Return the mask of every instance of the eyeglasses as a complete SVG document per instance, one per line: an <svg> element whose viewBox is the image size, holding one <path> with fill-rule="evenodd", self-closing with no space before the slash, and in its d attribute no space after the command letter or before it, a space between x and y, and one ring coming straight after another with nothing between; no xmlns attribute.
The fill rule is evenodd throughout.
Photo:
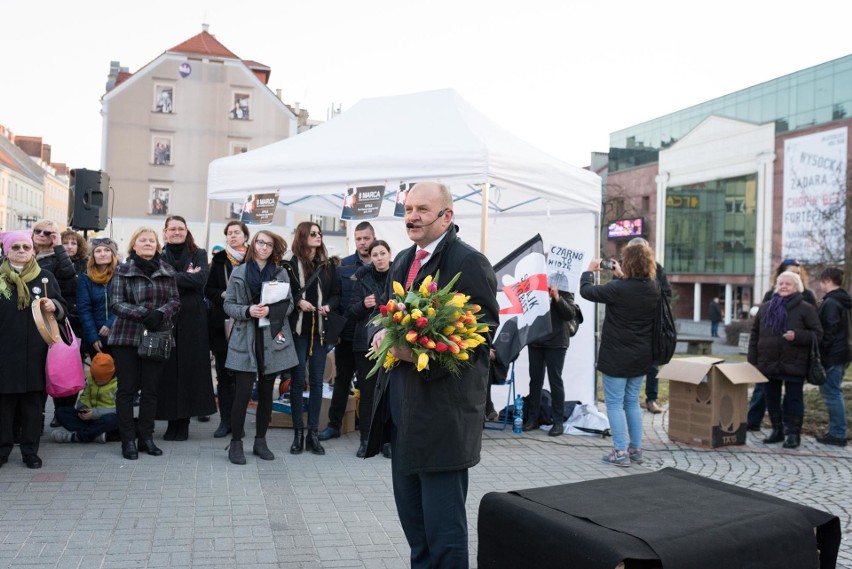
<svg viewBox="0 0 852 569"><path fill-rule="evenodd" d="M311 231L309 235L312 237L317 237L317 236L321 237L323 236L322 232L315 231Z"/></svg>
<svg viewBox="0 0 852 569"><path fill-rule="evenodd" d="M46 237L51 237L55 232L53 231L41 229L34 229L33 232L36 235L42 235L42 234Z"/></svg>
<svg viewBox="0 0 852 569"><path fill-rule="evenodd" d="M34 248L30 245L26 244L15 244L10 247L11 251L30 251Z"/></svg>
<svg viewBox="0 0 852 569"><path fill-rule="evenodd" d="M273 242L269 242L258 239L255 242L256 246L260 246L268 248L273 248L274 244Z"/></svg>
<svg viewBox="0 0 852 569"><path fill-rule="evenodd" d="M92 248L100 246L106 246L108 247L115 244L114 241L109 238L95 238L91 240L91 244Z"/></svg>

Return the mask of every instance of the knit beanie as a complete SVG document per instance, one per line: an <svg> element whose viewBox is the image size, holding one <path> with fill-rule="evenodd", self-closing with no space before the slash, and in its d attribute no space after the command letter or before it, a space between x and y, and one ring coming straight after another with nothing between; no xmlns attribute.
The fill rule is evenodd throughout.
<svg viewBox="0 0 852 569"><path fill-rule="evenodd" d="M90 372L93 379L98 385L103 385L109 382L115 375L115 367L113 358L109 355L105 353L99 352L92 359L90 367Z"/></svg>

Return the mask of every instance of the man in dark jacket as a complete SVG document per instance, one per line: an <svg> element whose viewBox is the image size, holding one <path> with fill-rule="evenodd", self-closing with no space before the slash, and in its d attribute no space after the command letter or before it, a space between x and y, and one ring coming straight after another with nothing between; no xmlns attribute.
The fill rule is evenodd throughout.
<svg viewBox="0 0 852 569"><path fill-rule="evenodd" d="M816 437L817 441L824 444L839 446L847 446L847 426L842 384L845 371L852 359L852 296L841 285L844 271L833 267L824 269L820 276L820 283L825 294L819 309L819 316L823 329L823 336L820 343L820 355L826 371L826 381L820 388L820 392L829 414L829 429L827 433Z"/></svg>
<svg viewBox="0 0 852 569"><path fill-rule="evenodd" d="M718 297L714 297L709 306L709 318L711 322L711 337L719 337L718 331L719 327L719 323L723 320L722 309Z"/></svg>
<svg viewBox="0 0 852 569"><path fill-rule="evenodd" d="M333 393L328 413L328 425L319 435L319 440L323 441L340 437L343 418L356 368L355 357L353 353L353 343L355 332L355 321L347 319L335 349L335 362L336 374ZM358 224L354 230L355 253L343 259L337 269L341 294L338 310L341 315L345 315L350 304L356 271L370 262L369 248L375 238L374 229L370 223L365 221ZM360 428L366 428L365 424Z"/></svg>
<svg viewBox="0 0 852 569"><path fill-rule="evenodd" d="M392 442L392 479L398 515L410 547L412 568L465 568L469 566L467 523L465 506L468 484L468 469L479 462L489 368L489 340L471 352L470 366L463 368L459 378L433 360L421 373L416 370L410 348L395 348L391 351L401 362L387 373L380 372L366 457L374 456L385 442ZM438 287L460 274L454 290L470 296L470 302L482 307L482 322L495 326L499 310L496 299L497 281L491 265L483 255L459 239L453 222L452 197L447 187L437 183L419 183L412 188L405 203L405 219L408 236L416 245L401 252L392 266L389 282L397 281L408 289L412 281L416 286L428 275L438 275ZM380 329L373 337L373 348L378 348L386 332Z"/></svg>

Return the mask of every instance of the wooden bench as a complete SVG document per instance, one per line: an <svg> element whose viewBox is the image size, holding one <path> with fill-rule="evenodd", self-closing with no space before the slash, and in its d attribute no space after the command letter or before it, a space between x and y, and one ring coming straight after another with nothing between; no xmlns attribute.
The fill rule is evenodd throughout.
<svg viewBox="0 0 852 569"><path fill-rule="evenodd" d="M687 354L694 355L710 355L712 351L713 338L682 337L677 337L677 343L687 343Z"/></svg>

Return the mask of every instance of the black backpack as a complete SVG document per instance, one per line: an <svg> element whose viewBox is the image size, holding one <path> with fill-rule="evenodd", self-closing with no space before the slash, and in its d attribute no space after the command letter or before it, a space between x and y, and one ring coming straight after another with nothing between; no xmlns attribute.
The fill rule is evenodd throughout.
<svg viewBox="0 0 852 569"><path fill-rule="evenodd" d="M575 315L572 319L567 321L567 325L569 333L569 337L574 337L578 331L579 325L583 323L584 319L580 307L574 301L574 295L569 293L569 299L575 310Z"/></svg>
<svg viewBox="0 0 852 569"><path fill-rule="evenodd" d="M652 336L652 350L653 362L657 365L663 365L669 362L672 358L674 354L677 342L677 333L674 320L669 303L665 296L660 289L657 301L657 309L654 320Z"/></svg>

